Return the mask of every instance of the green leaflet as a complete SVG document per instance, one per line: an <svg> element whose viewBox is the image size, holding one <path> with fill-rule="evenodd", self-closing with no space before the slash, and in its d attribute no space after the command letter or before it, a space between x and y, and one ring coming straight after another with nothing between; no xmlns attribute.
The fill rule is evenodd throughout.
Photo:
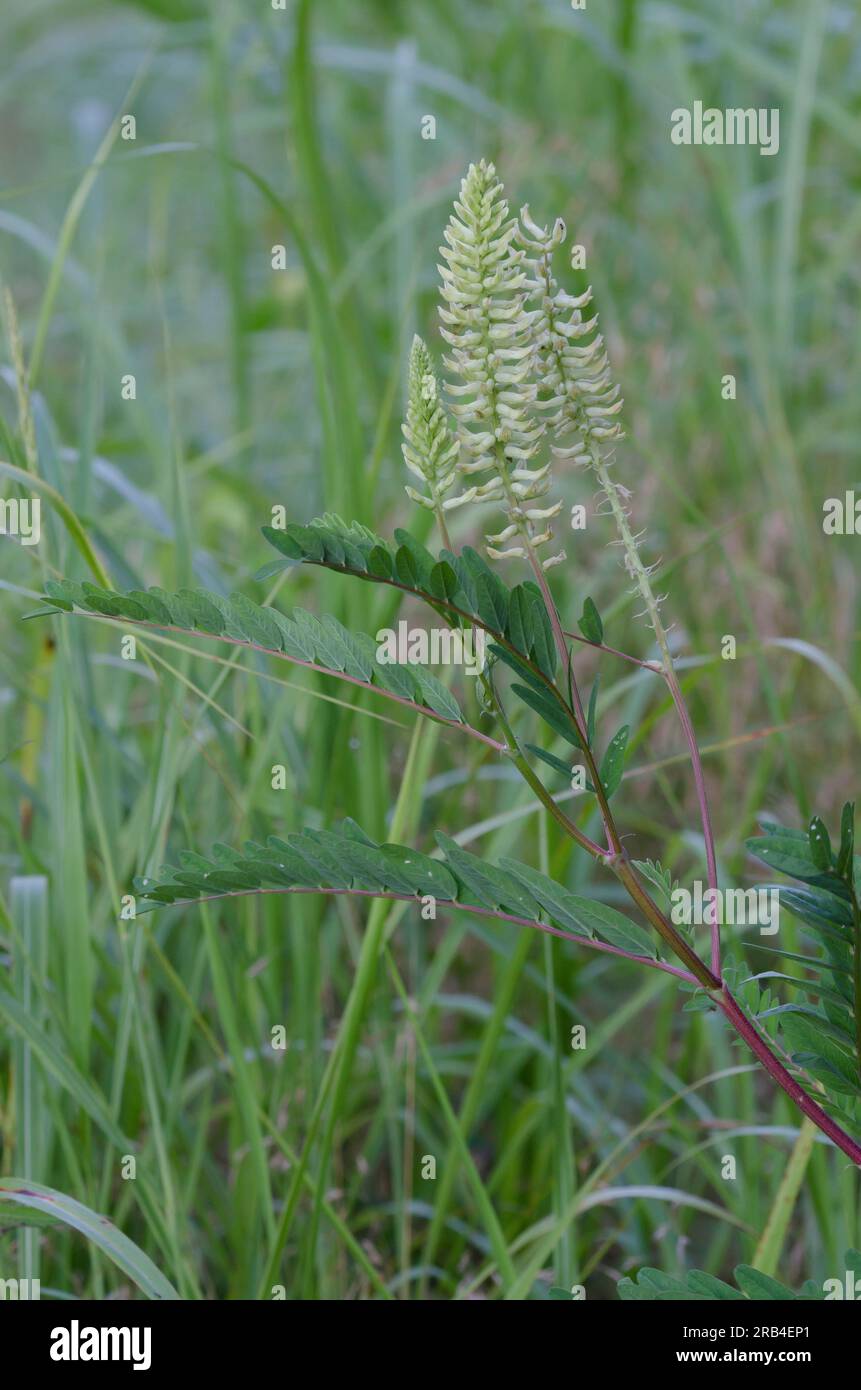
<svg viewBox="0 0 861 1390"><path fill-rule="evenodd" d="M734 1269L734 1276L741 1291L750 1299L774 1301L795 1301L798 1296L791 1290L772 1277L750 1266L740 1265Z"/></svg>
<svg viewBox="0 0 861 1390"><path fill-rule="evenodd" d="M502 866L531 893L545 913L555 924L584 937L591 938L594 932L578 910L583 900L532 867L509 858L500 860Z"/></svg>
<svg viewBox="0 0 861 1390"><path fill-rule="evenodd" d="M430 895L445 901L456 901L458 886L456 879L442 863L418 851L391 844L383 844L380 848L381 853L388 858L397 859L399 873L411 883L412 891L422 896Z"/></svg>
<svg viewBox="0 0 861 1390"><path fill-rule="evenodd" d="M402 580L425 593L429 592L430 575L436 563L434 558L427 549L408 532L401 528L396 528L394 535L398 548L396 555L396 564L400 573L401 565L407 573L414 576L414 581Z"/></svg>
<svg viewBox="0 0 861 1390"><path fill-rule="evenodd" d="M332 831L306 832L336 860L340 867L352 873L354 886L408 894L431 895L446 900L456 900L457 883L445 866L416 851L395 845L376 845L353 820L347 820Z"/></svg>
<svg viewBox="0 0 861 1390"><path fill-rule="evenodd" d="M50 581L45 584L45 601L62 612L72 612L75 608L161 627L208 633L228 641L245 643L370 684L403 697L448 720L463 723L463 715L455 696L425 667L378 664L376 643L365 633L352 633L330 615L319 618L297 607L291 616L257 604L238 592L228 598L201 590L183 590L173 595L159 588L130 591L126 594L68 580ZM307 545L322 550L326 533L314 524L308 528L290 528L276 533L288 546L295 546L294 531L314 533ZM352 535L356 548L363 545L370 556L374 548L370 533L346 531L336 533L341 548L352 543L345 538ZM326 540L327 551L336 548Z"/></svg>
<svg viewBox="0 0 861 1390"><path fill-rule="evenodd" d="M651 959L657 959L657 952L650 934L630 921L621 913L609 906L571 893L546 876L528 866L509 859L502 859L501 864L533 895L553 921L581 935L599 938L610 944Z"/></svg>
<svg viewBox="0 0 861 1390"><path fill-rule="evenodd" d="M411 589L418 590L423 588L427 590L429 585L431 570L427 572L426 583L422 584L418 565L411 549L405 546L400 546L397 551L395 557L395 570L397 577L402 584Z"/></svg>
<svg viewBox="0 0 861 1390"><path fill-rule="evenodd" d="M66 580L57 581L48 579L45 584L46 597L57 607L65 612L71 612L76 605L82 607L84 606L82 591L75 594L74 589L80 590L80 586L73 586L72 581Z"/></svg>
<svg viewBox="0 0 861 1390"><path fill-rule="evenodd" d="M514 647L524 655L529 656L531 648L530 636L531 632L531 605L527 600L523 586L518 586L511 591L508 635Z"/></svg>
<svg viewBox="0 0 861 1390"><path fill-rule="evenodd" d="M546 684L520 656L495 643L490 643L488 650L491 656L504 662L520 679L524 681L539 694L547 698L548 694Z"/></svg>
<svg viewBox="0 0 861 1390"><path fill-rule="evenodd" d="M588 744L591 748L594 744L596 728L596 717L597 699L600 682L600 673L597 672L591 689L587 714L587 726L586 731Z"/></svg>
<svg viewBox="0 0 861 1390"><path fill-rule="evenodd" d="M180 868L166 866L159 875L135 879L135 890L141 900L137 912L198 898L261 890L269 886L400 893L421 898L429 896L537 922L544 918L577 936L595 937L652 959L657 955L647 934L610 907L577 896L529 866L512 859L503 859L498 866L487 864L439 831L436 838L445 856L444 862L399 844L375 844L354 821L346 821L332 830L304 830L283 840L271 836L265 846L249 841L241 852L224 845L214 845L210 859L189 851L179 854Z"/></svg>
<svg viewBox="0 0 861 1390"><path fill-rule="evenodd" d="M375 545L367 555L366 571L369 575L382 580L389 580L394 577L395 569L393 560L387 549L382 545Z"/></svg>
<svg viewBox="0 0 861 1390"><path fill-rule="evenodd" d="M437 559L406 530L396 529L393 545L360 528L350 528L341 520L330 515L303 526L292 524L282 530L264 526L263 535L289 563L304 562L322 565L384 582L396 582L434 604L451 604L473 617L492 634L507 639L526 659L533 660L548 680L553 681L558 660L551 625L539 587L529 580L509 590L499 576L475 549L466 546L459 555L444 549ZM330 536L335 538L337 545L330 545Z"/></svg>
<svg viewBox="0 0 861 1390"><path fill-rule="evenodd" d="M781 1020L781 1030L795 1053L804 1058L815 1058L818 1066L824 1063L826 1070L850 1087L850 1093L859 1090L859 1075L854 1062L851 1044L843 1045L825 1031L825 1019L814 1019L804 1014L793 1012L783 1016Z"/></svg>
<svg viewBox="0 0 861 1390"><path fill-rule="evenodd" d="M626 724L615 734L608 745L599 770L600 779L606 796L608 800L618 788L622 779L629 729Z"/></svg>
<svg viewBox="0 0 861 1390"><path fill-rule="evenodd" d="M361 887L379 891L412 892L408 879L399 875L396 861L388 863L375 846L349 839L332 832L316 832L315 838L334 858L339 867L347 871L347 886Z"/></svg>
<svg viewBox="0 0 861 1390"><path fill-rule="evenodd" d="M455 607L468 607L468 601L462 590L459 578L451 564L446 559L441 559L431 570L429 578L429 591L432 596L440 600L453 603Z"/></svg>
<svg viewBox="0 0 861 1390"><path fill-rule="evenodd" d="M748 1266L738 1265L733 1272L738 1287L734 1288L716 1277L699 1270L691 1270L682 1278L668 1275L659 1270L646 1267L639 1270L635 1279L623 1278L617 1284L617 1293L622 1301L715 1301L819 1301L825 1299L825 1290L810 1282L805 1285L801 1293L796 1293L775 1279Z"/></svg>
<svg viewBox="0 0 861 1390"><path fill-rule="evenodd" d="M512 684L511 690L533 710L558 734L575 747L581 748L581 741L573 717L568 715L565 709L549 695L543 695L533 688Z"/></svg>
<svg viewBox="0 0 861 1390"><path fill-rule="evenodd" d="M297 625L307 636L320 664L331 670L342 672L347 668L347 647L341 635L340 624L333 619L326 623L319 620L313 615L301 609L295 609L294 618Z"/></svg>
<svg viewBox="0 0 861 1390"><path fill-rule="evenodd" d="M298 834L287 835L287 844L317 874L316 886L347 889L354 885L354 877L348 865L345 865L342 855L332 852L325 843L308 830ZM364 882L355 886L365 887Z"/></svg>
<svg viewBox="0 0 861 1390"><path fill-rule="evenodd" d="M722 1301L739 1301L745 1298L743 1294L715 1276L705 1272L693 1270L689 1273L687 1278L688 1286L692 1291L706 1298Z"/></svg>
<svg viewBox="0 0 861 1390"><path fill-rule="evenodd" d="M843 1001L839 995L820 982L816 982L812 989L821 997L823 1006L829 1003L833 1005L834 1019L830 1017L826 1009L824 1015L822 1010L809 1004L784 1004L771 1011L777 1013L795 1013L803 1016L825 1035L831 1036L840 1045L852 1052L854 1048L854 1036L851 1024L851 1017L843 1006ZM755 978L783 979L795 984L794 977L776 972L763 972Z"/></svg>
<svg viewBox="0 0 861 1390"><path fill-rule="evenodd" d="M424 667L416 666L411 669L420 689L421 703L446 718L462 723L462 716L458 703L446 686Z"/></svg>
<svg viewBox="0 0 861 1390"><path fill-rule="evenodd" d="M272 870L279 869L280 877L275 881L290 883L300 886L315 887L319 886L319 877L305 859L294 851L286 842L275 836L270 836L267 841L268 856L271 856Z"/></svg>
<svg viewBox="0 0 861 1390"><path fill-rule="evenodd" d="M345 628L331 616L327 615L320 622L329 643L338 650L339 669L343 669L348 675L368 683L372 682L376 665L373 646L360 640L365 634L354 635ZM450 717L460 719L459 711Z"/></svg>
<svg viewBox="0 0 861 1390"><path fill-rule="evenodd" d="M272 650L278 650L281 643L281 631L278 623L267 610L238 593L232 593L230 599L230 615L238 628L244 631L250 640L261 647Z"/></svg>
<svg viewBox="0 0 861 1390"><path fill-rule="evenodd" d="M829 833L820 816L815 816L811 819L808 831L808 840L811 857L816 868L821 871L826 871L831 868L833 858Z"/></svg>
<svg viewBox="0 0 861 1390"><path fill-rule="evenodd" d="M459 847L454 840L438 831L435 837L456 877L470 889L482 905L492 910L504 910L519 916L538 920L538 907L533 896L524 889L517 879L502 869L490 865Z"/></svg>
<svg viewBox="0 0 861 1390"><path fill-rule="evenodd" d="M525 656L532 657L539 668L551 682L554 678L556 666L556 652L552 629L538 586L526 581L511 590L507 636L514 646Z"/></svg>
<svg viewBox="0 0 861 1390"><path fill-rule="evenodd" d="M528 743L524 745L528 751L552 768L560 773L570 782L572 774L572 767L559 757L533 744Z"/></svg>
<svg viewBox="0 0 861 1390"><path fill-rule="evenodd" d="M845 876L849 871L851 865L854 878L854 817L855 807L853 802L847 802L842 809L841 820L841 836L836 867L838 875Z"/></svg>
<svg viewBox="0 0 861 1390"><path fill-rule="evenodd" d="M786 907L794 914L817 931L827 925L835 929L833 934L847 940L851 940L852 913L849 903L829 892L820 890L791 888L780 885L780 899L781 907Z"/></svg>
<svg viewBox="0 0 861 1390"><path fill-rule="evenodd" d="M419 689L416 673L419 668L398 663L388 663L378 662L375 666L375 681L392 693L411 701L417 701Z"/></svg>
<svg viewBox="0 0 861 1390"><path fill-rule="evenodd" d="M510 604L509 591L497 573L489 567L481 555L471 547L466 546L459 556L447 550L442 551L440 559L454 575L457 583L458 596L453 599L457 607L463 608L478 618L491 632L506 634Z"/></svg>
<svg viewBox="0 0 861 1390"><path fill-rule="evenodd" d="M476 602L476 612L490 630L504 633L507 629L509 618L509 596L506 587L498 575L487 566L481 558L473 551L474 560L484 568L475 574Z"/></svg>
<svg viewBox="0 0 861 1390"><path fill-rule="evenodd" d="M635 924L614 908L602 903L580 898L578 902L578 913L584 925L592 933L610 944L643 957L657 959L657 950L652 937L647 931Z"/></svg>
<svg viewBox="0 0 861 1390"><path fill-rule="evenodd" d="M640 873L660 894L664 899L668 908L671 904L673 892L678 885L669 869L664 869L660 861L654 861L648 859L644 861L633 860L634 866Z"/></svg>
<svg viewBox="0 0 861 1390"><path fill-rule="evenodd" d="M578 621L578 625L582 633L587 640L595 644L601 644L603 640L603 625L600 615L592 598L587 596L584 602L582 615Z"/></svg>
<svg viewBox="0 0 861 1390"><path fill-rule="evenodd" d="M461 607L468 612L476 614L478 610L478 600L475 569L469 563L466 557L466 551L459 554L443 548L440 554L440 562L444 562L454 572L457 583L459 596L456 606ZM497 630L503 633L504 627Z"/></svg>
<svg viewBox="0 0 861 1390"><path fill-rule="evenodd" d="M178 596L186 605L198 630L220 635L224 627L224 617L216 603L202 590L186 590L179 591ZM139 603L147 604L147 595L138 590L137 598Z"/></svg>
<svg viewBox="0 0 861 1390"><path fill-rule="evenodd" d="M843 808L839 849L835 857L827 828L819 816L812 817L806 833L768 824L765 835L748 841L747 848L769 866L800 880L805 886L780 887L780 904L803 922L806 936L815 939L823 954L817 958L774 949L776 954L805 965L812 975L786 977L772 971L774 978L782 978L798 993L793 1001L767 1010L777 1020L783 1044L795 1063L826 1088L825 1107L840 1112L841 1121L854 1131L861 1127L861 1060L857 1049L856 1012L859 1005L854 986L855 953L861 946L855 938L853 911L855 866L854 849L854 805L848 802Z"/></svg>
<svg viewBox="0 0 861 1390"><path fill-rule="evenodd" d="M813 862L807 835L790 835L780 830L761 837L748 838L745 842L746 848L756 857L773 869L810 884L832 887L832 891L838 891L840 883L823 875ZM843 891L840 896L849 896Z"/></svg>

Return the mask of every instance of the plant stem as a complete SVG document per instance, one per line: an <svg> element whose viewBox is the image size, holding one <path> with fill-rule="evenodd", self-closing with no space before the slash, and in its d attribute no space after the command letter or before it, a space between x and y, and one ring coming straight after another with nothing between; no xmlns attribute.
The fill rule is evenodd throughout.
<svg viewBox="0 0 861 1390"><path fill-rule="evenodd" d="M715 848L701 759L691 720L675 672L666 632L660 617L659 603L652 588L647 567L643 564L636 539L629 526L628 514L618 487L600 450L590 440L589 447L593 468L608 500L627 559L627 567L641 594L659 647L664 677L679 718L690 754L704 840L709 887L717 892L718 886ZM715 975L720 975L720 933L716 909L713 903L711 927L711 967Z"/></svg>
<svg viewBox="0 0 861 1390"><path fill-rule="evenodd" d="M604 858L605 851L581 831L560 808L558 804L543 785L520 750L516 737L509 723L501 702L492 682L488 680L485 687L493 704L504 733L508 747L507 755L542 804L567 834L592 856L598 858Z"/></svg>
<svg viewBox="0 0 861 1390"><path fill-rule="evenodd" d="M857 1165L861 1166L861 1146L854 1140L811 1098L772 1052L768 1044L742 1010L725 984L720 992L712 995L714 1001L747 1044L772 1078L795 1103L802 1112L815 1123L820 1130Z"/></svg>
<svg viewBox="0 0 861 1390"><path fill-rule="evenodd" d="M683 962L703 987L711 992L721 988L721 979L709 970L690 945L660 910L641 884L631 863L626 854L622 854L613 859L608 858L607 862L625 887L629 895L670 948Z"/></svg>
<svg viewBox="0 0 861 1390"><path fill-rule="evenodd" d="M848 886L850 891L854 933L853 956L853 985L856 1044L856 1064L861 1076L861 912L854 884L853 866L850 861L848 876Z"/></svg>
<svg viewBox="0 0 861 1390"><path fill-rule="evenodd" d="M615 855L622 852L621 841L617 832L587 736L586 723L570 652L567 646L559 615L542 566L528 538L524 537L527 543L530 562L542 595L554 635L561 666L570 690L583 752L601 814L609 847Z"/></svg>
<svg viewBox="0 0 861 1390"><path fill-rule="evenodd" d="M453 553L453 549L446 522L442 503L435 489L431 487L431 492L434 502L434 512L438 524L443 545L446 549Z"/></svg>

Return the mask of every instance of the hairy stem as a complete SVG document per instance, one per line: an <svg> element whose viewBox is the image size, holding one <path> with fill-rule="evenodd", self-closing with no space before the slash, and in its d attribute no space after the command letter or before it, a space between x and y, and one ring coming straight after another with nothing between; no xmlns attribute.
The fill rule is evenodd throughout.
<svg viewBox="0 0 861 1390"><path fill-rule="evenodd" d="M593 468L608 500L626 557L627 567L641 594L660 650L664 677L679 718L690 754L704 840L709 887L717 892L718 884L715 847L701 758L691 720L676 676L666 632L660 616L659 603L652 588L647 567L642 563L636 538L630 529L627 510L619 489L600 450L590 441L589 447ZM720 973L720 934L716 911L713 906L711 926L711 968L716 975Z"/></svg>

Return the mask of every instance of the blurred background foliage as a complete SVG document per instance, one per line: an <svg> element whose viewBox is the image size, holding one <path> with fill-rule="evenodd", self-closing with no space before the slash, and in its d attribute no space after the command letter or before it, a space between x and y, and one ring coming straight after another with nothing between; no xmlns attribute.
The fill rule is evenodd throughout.
<svg viewBox="0 0 861 1390"><path fill-rule="evenodd" d="M543 223L561 214L588 259L570 286L593 284L630 431L617 465L660 578L705 763L725 884L754 881L742 844L763 809L795 825L814 807L827 817L858 790L857 538L822 535L822 502L857 485L861 18L849 3L605 0L574 12L567 0L290 0L278 11L266 0L5 0L2 16L0 274L14 301L29 370L37 452L28 460L19 418L8 308L0 390L3 456L55 488L75 512L113 582L270 593L252 577L269 556L258 530L278 503L300 521L330 509L386 532L409 519L399 444L409 338L421 330L438 356L436 248L467 162L493 157L512 199ZM2 1170L42 1181L112 1216L187 1297L247 1298L280 1282L289 1297L535 1297L580 1282L599 1300L642 1263L725 1272L754 1251L797 1136L799 1118L711 1018L683 1014L674 982L522 933L400 912L268 899L121 923L118 904L132 877L175 853L355 815L371 834L428 842L439 827L490 856L512 851L599 895L608 888L530 813L521 785L446 731L391 726L389 709L288 669L140 642L135 664L120 659L118 631L88 622L21 623L45 577L88 570L49 504L37 548L3 540L0 664L0 988L24 1009L0 1039ZM684 882L704 875L693 791L679 730L653 677L602 666L602 717L635 730L620 815L633 853L658 857ZM589 513L553 580L569 626L592 593L613 645L647 656L650 642L586 477L558 474L557 490ZM841 1156L814 1143L779 1261L786 1281L841 1276L845 1246L859 1243L858 1184ZM127 1288L94 1245L55 1230L27 1248L17 1227L0 1239L0 1275L29 1260L49 1290L97 1296ZM780 107L780 149L674 147L669 112L697 100L712 106ZM277 596L373 631L393 614L389 600L330 576L296 571ZM470 509L454 513L456 542L476 542L485 518ZM588 1048L570 1049L572 1024L587 1024ZM121 1179L121 1153L137 1154L136 1180ZM115 118L134 114L135 140L123 140ZM287 766L287 793L270 787L276 763ZM723 635L737 637L737 659L720 660ZM736 376L737 400L721 398L724 375ZM422 1177L422 1155L437 1157L437 1178ZM774 968L754 940L751 968ZM721 1178L723 1155L736 1157L736 1179Z"/></svg>

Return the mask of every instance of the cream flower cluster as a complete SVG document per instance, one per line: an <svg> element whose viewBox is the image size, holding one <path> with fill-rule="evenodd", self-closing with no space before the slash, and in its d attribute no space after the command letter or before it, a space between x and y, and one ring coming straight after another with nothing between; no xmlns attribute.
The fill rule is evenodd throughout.
<svg viewBox="0 0 861 1390"><path fill-rule="evenodd" d="M565 242L565 223L558 218L551 232L532 221L528 206L522 208L517 237L526 254L524 262L529 278L528 289L538 307L541 322L535 331L536 362L541 408L547 411L547 426L555 439L566 441L550 448L555 459L578 462L591 462L591 448L603 446L622 437L623 432L617 418L623 407L619 386L614 383L603 337L597 331L597 316L585 319L583 313L593 300L591 287L579 296L572 296L558 286L551 267L554 251Z"/></svg>
<svg viewBox="0 0 861 1390"><path fill-rule="evenodd" d="M447 511L474 499L475 488L454 497L445 498L458 477L459 442L450 429L440 397L439 386L426 345L417 334L413 340L410 354L407 411L406 420L402 426L404 438L402 450L407 469L428 486L429 496L408 485L406 490L411 499L427 509Z"/></svg>
<svg viewBox="0 0 861 1390"><path fill-rule="evenodd" d="M519 224L512 218L493 164L483 161L469 167L444 236L442 282L441 333L451 350L444 363L458 380L446 384L463 451L459 467L468 478L477 477L474 499L501 507L509 522L500 533L488 536L488 553L494 558L527 557L527 546L533 550L550 540L552 532L545 523L560 511L561 502L546 509L530 505L546 494L550 485L550 463L532 466L546 426L535 410L539 390L534 377L536 312L527 308L530 289L523 267L524 253L514 244ZM564 557L557 556L544 563L546 567Z"/></svg>

